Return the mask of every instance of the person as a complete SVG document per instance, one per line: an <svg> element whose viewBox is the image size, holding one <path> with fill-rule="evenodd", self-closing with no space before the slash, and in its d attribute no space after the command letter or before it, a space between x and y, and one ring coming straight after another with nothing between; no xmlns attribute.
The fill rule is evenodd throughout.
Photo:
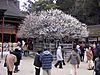
<svg viewBox="0 0 100 75"><path fill-rule="evenodd" d="M88 50L88 48L85 48L84 57L84 62L87 63L88 62L86 53Z"/></svg>
<svg viewBox="0 0 100 75"><path fill-rule="evenodd" d="M92 49L93 55L93 60L94 62L96 57L95 56L96 48L96 44L95 41L92 45Z"/></svg>
<svg viewBox="0 0 100 75"><path fill-rule="evenodd" d="M61 46L58 46L57 53L57 63L53 66L57 67L59 64L59 68L62 69L63 68L62 65L63 58L62 55Z"/></svg>
<svg viewBox="0 0 100 75"><path fill-rule="evenodd" d="M95 60L95 66L94 64L95 68L94 66L95 75L100 75L100 53L99 51L98 56Z"/></svg>
<svg viewBox="0 0 100 75"><path fill-rule="evenodd" d="M20 65L20 61L22 58L22 54L21 49L20 51L17 47L14 52L14 54L15 54L17 58L17 62L13 65L15 65L14 73L17 73L19 71L18 66Z"/></svg>
<svg viewBox="0 0 100 75"><path fill-rule="evenodd" d="M7 55L5 59L6 62L7 72L8 75L12 75L13 70L14 66L14 64L17 60L16 56L12 53L14 52L9 52L11 53Z"/></svg>
<svg viewBox="0 0 100 75"><path fill-rule="evenodd" d="M79 56L80 57L81 55L80 45L78 44L73 46L76 47L76 52ZM81 65L77 64L77 68L79 68L79 66ZM82 58L80 58L80 59L81 59Z"/></svg>
<svg viewBox="0 0 100 75"><path fill-rule="evenodd" d="M96 59L98 56L99 51L100 53L100 43L97 43L96 49L94 55Z"/></svg>
<svg viewBox="0 0 100 75"><path fill-rule="evenodd" d="M24 52L24 56L28 56L29 54L28 48L28 44L26 42L25 45L23 47Z"/></svg>
<svg viewBox="0 0 100 75"><path fill-rule="evenodd" d="M81 44L80 49L81 53L80 54L81 61L84 61L84 54L85 52L83 44L82 46Z"/></svg>
<svg viewBox="0 0 100 75"><path fill-rule="evenodd" d="M71 75L77 75L76 69L77 71L77 65L81 64L80 63L80 58L76 51L75 52L76 48L73 48L73 49L67 61L68 63L69 61L72 67L70 73L71 71Z"/></svg>
<svg viewBox="0 0 100 75"><path fill-rule="evenodd" d="M93 68L93 54L91 48L91 46L89 46L88 51L87 49L86 53L88 64L88 70L92 70Z"/></svg>
<svg viewBox="0 0 100 75"><path fill-rule="evenodd" d="M43 75L51 75L52 64L53 60L53 56L50 51L46 48L44 50L40 55L40 60L42 63Z"/></svg>
<svg viewBox="0 0 100 75"><path fill-rule="evenodd" d="M21 44L22 48L25 44L25 41L23 39L22 42L22 46Z"/></svg>
<svg viewBox="0 0 100 75"><path fill-rule="evenodd" d="M35 75L40 75L40 69L42 66L42 64L40 60L40 55L42 51L37 51L37 52L35 56L34 62L35 70Z"/></svg>
<svg viewBox="0 0 100 75"><path fill-rule="evenodd" d="M77 53L80 55L81 54L80 45L78 43L76 46Z"/></svg>
<svg viewBox="0 0 100 75"><path fill-rule="evenodd" d="M62 61L63 65L67 65L65 63L64 57L65 57L64 53L65 53L63 49L61 49L62 53L62 56L63 60ZM60 47L63 48L63 46Z"/></svg>

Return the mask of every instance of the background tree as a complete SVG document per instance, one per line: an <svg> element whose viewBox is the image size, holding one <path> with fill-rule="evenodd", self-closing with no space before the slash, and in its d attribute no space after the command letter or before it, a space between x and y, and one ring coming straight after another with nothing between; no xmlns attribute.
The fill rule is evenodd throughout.
<svg viewBox="0 0 100 75"><path fill-rule="evenodd" d="M33 2L29 0L28 1L28 8L27 6L27 2L26 4L25 2L23 7L27 9L29 13L31 12L43 10L47 10L53 8L53 9L56 8L61 10L67 14L69 14L75 17L80 21L89 25L94 24L92 25L96 24L100 24L100 0L40 0L36 1L34 0L34 2ZM53 2L56 1L56 3Z"/></svg>
<svg viewBox="0 0 100 75"><path fill-rule="evenodd" d="M67 14L69 14L71 10L72 10L75 5L75 0L57 0L56 3L57 7L58 5L57 9L59 9L66 13Z"/></svg>
<svg viewBox="0 0 100 75"><path fill-rule="evenodd" d="M31 0L28 0L26 4L25 2L23 6L26 10L27 9L28 12L30 13L35 11L48 10L52 8L53 9L57 8L57 5L55 4L55 0L40 0L32 2Z"/></svg>
<svg viewBox="0 0 100 75"><path fill-rule="evenodd" d="M59 8L60 9L64 11L64 12L72 15L82 22L87 24L91 24L89 25L94 24L100 24L100 7L99 3L100 5L100 0L57 0L57 4Z"/></svg>

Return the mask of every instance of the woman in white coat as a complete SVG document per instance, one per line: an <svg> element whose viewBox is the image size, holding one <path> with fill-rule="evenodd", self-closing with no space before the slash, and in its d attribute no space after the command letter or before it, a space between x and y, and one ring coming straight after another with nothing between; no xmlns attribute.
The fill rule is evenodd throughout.
<svg viewBox="0 0 100 75"><path fill-rule="evenodd" d="M57 63L53 66L57 67L59 64L59 68L62 69L63 68L62 65L63 58L62 55L61 46L58 46L57 53Z"/></svg>

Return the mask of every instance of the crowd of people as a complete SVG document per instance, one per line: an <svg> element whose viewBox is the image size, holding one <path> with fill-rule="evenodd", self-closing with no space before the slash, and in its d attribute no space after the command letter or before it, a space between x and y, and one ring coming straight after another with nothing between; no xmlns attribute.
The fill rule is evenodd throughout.
<svg viewBox="0 0 100 75"><path fill-rule="evenodd" d="M70 63L71 65L72 66L70 71L71 75L77 75L77 68L81 68L80 67L81 62L85 62L87 65L87 70L93 70L95 71L95 75L100 75L100 44L94 44L96 43L89 44L85 44L82 42L83 43L73 45L73 48L70 55L67 60L67 63ZM45 48L43 52L38 51L40 52L36 52L38 53L35 57L34 63L35 62L39 63L38 65L34 64L36 69L36 71L35 75L40 75L40 69L42 66L43 71L43 75L51 75L52 63L53 59L50 58L53 58L53 57L49 50L46 49L48 51L49 51L46 55L45 52ZM62 46L58 46L56 53L56 56L57 60L55 64L54 65L55 68L59 67L59 69L63 69L63 65L67 65L66 64L64 57L63 47ZM49 57L49 53L50 53L51 57ZM41 62L41 57L43 58ZM44 70L46 71L44 74ZM45 66L46 68L43 67ZM43 56L44 55L46 56ZM50 68L47 68L48 67Z"/></svg>
<svg viewBox="0 0 100 75"><path fill-rule="evenodd" d="M95 75L100 75L100 59L99 61L100 53L100 45L98 42L97 45L94 41L94 43L84 44L83 42L79 44L74 45L76 46L74 47L73 45L73 49L71 54L68 60L70 59L70 62L73 67L71 68L74 68L70 71L74 72L70 74L75 75L77 75L76 69L79 68L80 62L86 62L87 64L87 70L94 70L95 71ZM72 56L73 54L74 56L75 57ZM76 62L75 60L76 57Z"/></svg>
<svg viewBox="0 0 100 75"><path fill-rule="evenodd" d="M59 69L63 69L63 65L66 65L66 63L70 63L71 65L72 66L70 71L71 75L77 75L77 68L81 68L80 67L81 62L86 62L87 64L87 70L93 70L95 71L95 75L100 75L100 44L96 44L94 43L86 45L83 43L79 43L81 44L77 44L73 45L73 48L67 60L67 62L65 62L65 57L64 53L63 46L59 45L56 51L56 63L54 65L55 68L59 67ZM35 75L40 75L40 71L42 67L43 73L43 75L51 75L52 65L53 60L53 56L49 49L47 48L42 49L44 50L37 50L37 52L35 56L33 65L35 66ZM17 73L19 70L18 66L20 65L20 61L22 58L22 51L24 48L24 56L28 56L29 52L27 52L27 44L26 42L22 48L22 45L18 44L18 46L14 51L10 51L10 53L6 55L5 60L6 65L7 69L7 73L8 75L12 75L13 74L13 70L14 68L14 73Z"/></svg>

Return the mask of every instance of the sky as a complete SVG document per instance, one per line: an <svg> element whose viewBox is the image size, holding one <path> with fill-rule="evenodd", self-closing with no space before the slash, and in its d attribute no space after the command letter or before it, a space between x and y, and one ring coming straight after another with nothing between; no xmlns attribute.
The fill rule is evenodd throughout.
<svg viewBox="0 0 100 75"><path fill-rule="evenodd" d="M23 4L23 2L27 2L29 0L17 0L20 1L20 9L23 10L22 6ZM32 1L34 2L34 0L31 0ZM36 1L38 0L35 0Z"/></svg>
<svg viewBox="0 0 100 75"><path fill-rule="evenodd" d="M23 2L26 2L28 0L19 0L20 2L20 8L22 11L23 7L22 9Z"/></svg>

